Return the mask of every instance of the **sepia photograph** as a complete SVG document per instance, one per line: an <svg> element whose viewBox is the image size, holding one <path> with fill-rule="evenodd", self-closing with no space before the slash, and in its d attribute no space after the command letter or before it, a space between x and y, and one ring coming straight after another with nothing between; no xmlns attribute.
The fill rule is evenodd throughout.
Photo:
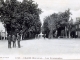
<svg viewBox="0 0 80 60"><path fill-rule="evenodd" d="M0 0L0 60L67 60L75 60L80 59L80 0Z"/></svg>

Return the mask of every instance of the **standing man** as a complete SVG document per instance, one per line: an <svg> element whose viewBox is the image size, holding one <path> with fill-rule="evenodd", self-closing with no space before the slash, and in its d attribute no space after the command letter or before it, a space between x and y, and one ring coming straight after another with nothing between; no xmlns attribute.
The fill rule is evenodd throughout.
<svg viewBox="0 0 80 60"><path fill-rule="evenodd" d="M16 47L16 36L14 35L12 35L13 47Z"/></svg>
<svg viewBox="0 0 80 60"><path fill-rule="evenodd" d="M11 48L11 35L8 35L8 48Z"/></svg>
<svg viewBox="0 0 80 60"><path fill-rule="evenodd" d="M22 47L20 45L20 43L21 38L18 32L17 34L17 38L18 48Z"/></svg>

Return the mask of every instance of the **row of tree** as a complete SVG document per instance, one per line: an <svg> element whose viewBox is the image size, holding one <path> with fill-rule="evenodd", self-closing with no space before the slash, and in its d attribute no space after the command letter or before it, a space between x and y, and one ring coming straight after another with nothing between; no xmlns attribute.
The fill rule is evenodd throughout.
<svg viewBox="0 0 80 60"><path fill-rule="evenodd" d="M33 38L38 34L41 32L41 24L39 16L40 12L41 14L41 10L42 9L38 8L38 4L31 0L24 0L21 2L20 2L16 0L9 0L3 1L5 0L0 0L0 14L1 18L0 16L1 22L3 22L4 25L8 34L17 34L15 33L23 34L23 38Z"/></svg>
<svg viewBox="0 0 80 60"><path fill-rule="evenodd" d="M39 33L40 35L41 29L41 23L40 19L39 14L41 14L41 10L42 9L38 8L38 4L31 0L24 0L21 2L20 2L16 0L7 0L3 1L5 0L0 0L0 15L1 23L2 21L4 25L8 34L14 34L16 35L17 33L22 34L23 38L33 38L37 36ZM69 9L64 12L54 13L52 15L45 17L44 22L42 28L42 32L47 38L60 37L58 36L70 37L74 37L74 29L75 31L74 25L71 18L71 20L69 20L70 18L70 14L71 14Z"/></svg>
<svg viewBox="0 0 80 60"><path fill-rule="evenodd" d="M52 15L45 17L42 29L42 33L48 38L59 37L66 37L64 38L70 37L68 38L73 37L75 37L75 24L73 24L73 19L70 19L70 15L71 15L70 9L66 10L65 12L53 13Z"/></svg>

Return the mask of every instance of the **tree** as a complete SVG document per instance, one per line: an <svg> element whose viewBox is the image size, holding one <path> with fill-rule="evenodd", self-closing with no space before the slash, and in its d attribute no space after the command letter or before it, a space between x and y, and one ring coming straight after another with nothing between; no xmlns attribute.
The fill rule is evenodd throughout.
<svg viewBox="0 0 80 60"><path fill-rule="evenodd" d="M46 34L47 39L49 34L48 22L49 16L45 18L44 21L42 28L42 34Z"/></svg>
<svg viewBox="0 0 80 60"><path fill-rule="evenodd" d="M57 17L59 16L55 13L49 16L44 19L44 23L43 23L43 29L44 30L43 33L46 33L46 35L48 35L48 38L53 38L53 33L56 30ZM47 32L47 33L46 32Z"/></svg>
<svg viewBox="0 0 80 60"><path fill-rule="evenodd" d="M11 34L9 33L13 34L20 33L21 34L22 32L23 36L26 36L27 38L31 37L29 38L33 37L31 36L32 34L35 38L35 34L38 34L36 33L37 31L39 35L41 27L40 17L39 19L39 16L40 12L41 14L41 9L38 8L38 4L35 4L34 1L30 0L23 0L23 2L20 2L16 0L9 0L11 1L7 0L6 1L6 3L5 1L2 7L0 7L0 10L1 20L5 25L5 27L8 33L9 34ZM27 37L26 33L27 35L29 32L29 37ZM13 32L15 33L11 33L12 32Z"/></svg>
<svg viewBox="0 0 80 60"><path fill-rule="evenodd" d="M62 27L65 27L65 34L67 38L67 32L68 28L69 24L68 26L69 23L70 13L71 15L70 10L69 8L68 10L67 10L59 15L59 19L58 20L60 19L60 25L62 25Z"/></svg>
<svg viewBox="0 0 80 60"><path fill-rule="evenodd" d="M67 29L68 27L68 37L71 38L71 32L73 29L74 24L73 23L73 19L71 17L71 19L68 23Z"/></svg>
<svg viewBox="0 0 80 60"><path fill-rule="evenodd" d="M67 32L69 20L70 14L70 10L69 9L64 12L57 13L53 13L53 14L49 16L44 19L43 28L43 32L46 33L45 31L49 30L48 34L49 33L48 35L50 35L47 37L52 38L53 38L53 33L54 35L55 31L58 31L57 36L60 36L61 34L61 32L63 29L67 37Z"/></svg>

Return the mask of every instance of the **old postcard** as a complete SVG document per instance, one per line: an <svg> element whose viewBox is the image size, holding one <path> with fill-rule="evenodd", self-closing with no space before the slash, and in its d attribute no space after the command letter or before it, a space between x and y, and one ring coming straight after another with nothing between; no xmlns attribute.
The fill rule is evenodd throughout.
<svg viewBox="0 0 80 60"><path fill-rule="evenodd" d="M0 0L0 60L33 60L67 60L65 59L71 60L75 60L80 59L80 0Z"/></svg>

